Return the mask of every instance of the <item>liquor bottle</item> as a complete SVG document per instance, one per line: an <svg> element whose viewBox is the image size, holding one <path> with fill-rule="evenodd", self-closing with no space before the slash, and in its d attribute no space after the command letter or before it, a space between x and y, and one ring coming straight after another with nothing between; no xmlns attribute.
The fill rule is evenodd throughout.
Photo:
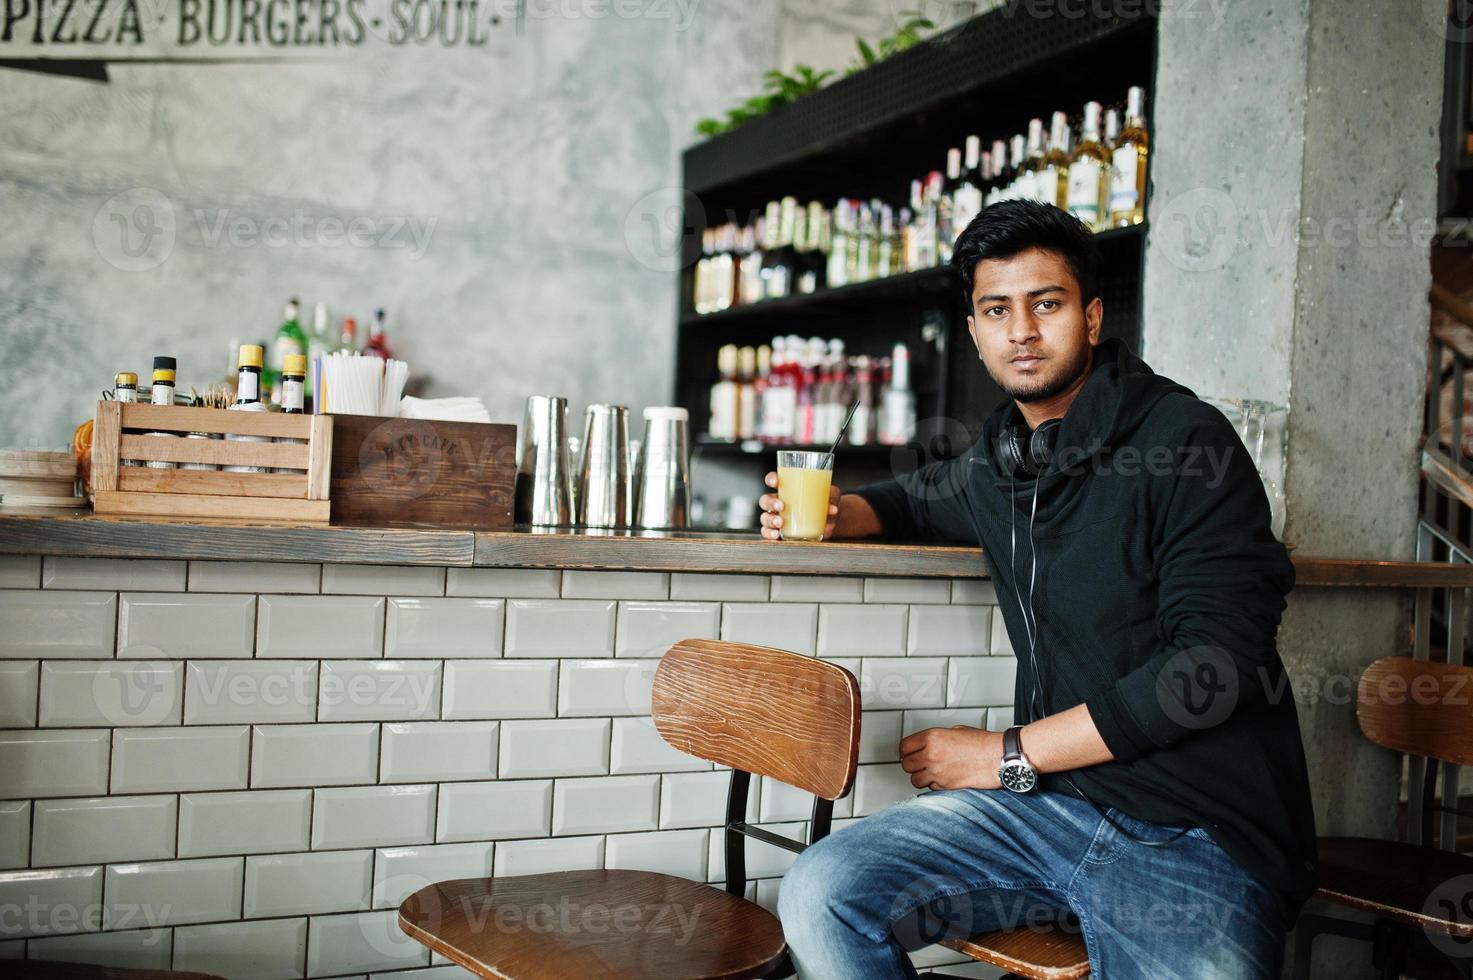
<svg viewBox="0 0 1473 980"><path fill-rule="evenodd" d="M815 289L826 288L827 260L832 248L833 229L831 212L816 200L809 204L810 225L813 236L813 251L809 260L815 279Z"/></svg>
<svg viewBox="0 0 1473 980"><path fill-rule="evenodd" d="M152 405L170 406L174 404L177 364L176 359L169 356L156 356L153 360L153 366L151 378L150 401ZM176 469L176 463L165 461L148 461L145 468L162 469ZM172 432L152 431L148 435L158 437L178 438L177 434Z"/></svg>
<svg viewBox="0 0 1473 980"><path fill-rule="evenodd" d="M757 347L756 358L756 372L752 383L751 400L752 406L750 410L752 414L745 439L762 439L764 435L764 415L767 392L771 382L773 350L771 346L764 344Z"/></svg>
<svg viewBox="0 0 1473 980"><path fill-rule="evenodd" d="M307 337L299 322L299 301L295 298L291 298L286 305L283 322L278 329L270 349L270 357L261 374L265 386L262 390L267 396L274 396L279 379L284 358L287 354L306 354L308 347Z"/></svg>
<svg viewBox="0 0 1473 980"><path fill-rule="evenodd" d="M764 285L762 274L764 252L757 247L764 231L764 221L760 217L754 224L744 227L740 233L741 247L744 255L739 274L740 282L738 288L739 302L743 304L755 303L762 299Z"/></svg>
<svg viewBox="0 0 1473 980"><path fill-rule="evenodd" d="M915 433L916 415L915 396L910 386L909 351L905 344L897 343L894 347L891 358L891 380L884 393L881 414L881 430L879 442L886 445L904 445L912 439Z"/></svg>
<svg viewBox="0 0 1473 980"><path fill-rule="evenodd" d="M819 282L819 271L815 258L818 253L819 236L821 219L816 202L811 202L809 206L796 209L793 241L794 263L794 289L798 294L809 295L817 290Z"/></svg>
<svg viewBox="0 0 1473 980"><path fill-rule="evenodd" d="M715 229L707 228L702 231L702 253L695 266L692 290L694 312L701 316L710 312L712 307L709 296L711 289L711 272L710 268L714 247Z"/></svg>
<svg viewBox="0 0 1473 980"><path fill-rule="evenodd" d="M949 237L952 242L962 233L983 207L982 187L985 180L982 163L983 157L980 138L973 135L966 138L962 175L958 186L953 190L952 203L952 227Z"/></svg>
<svg viewBox="0 0 1473 980"><path fill-rule="evenodd" d="M738 366L738 350L735 345L727 344L718 349L717 362L719 379L711 388L709 396L709 418L707 433L713 439L728 441L737 438L739 406L739 395L736 377Z"/></svg>
<svg viewBox="0 0 1473 980"><path fill-rule="evenodd" d="M868 203L861 202L858 206L857 232L855 238L855 257L852 281L863 282L873 278L874 264L876 256L877 238L874 213Z"/></svg>
<svg viewBox="0 0 1473 980"><path fill-rule="evenodd" d="M908 206L901 209L900 221L902 268L906 273L919 269L920 248L919 244L917 218L922 206L923 184L921 180L912 180L909 193Z"/></svg>
<svg viewBox="0 0 1473 980"><path fill-rule="evenodd" d="M1051 118L1048 149L1045 154L1045 160L1036 188L1039 200L1062 208L1066 207L1068 194L1068 172L1070 164L1070 131L1067 114L1061 111L1055 111Z"/></svg>
<svg viewBox="0 0 1473 980"><path fill-rule="evenodd" d="M725 224L715 229L713 260L711 264L712 292L712 310L724 310L732 307L735 296L733 287L738 261L734 224Z"/></svg>
<svg viewBox="0 0 1473 980"><path fill-rule="evenodd" d="M826 282L829 287L840 287L850 283L847 258L855 231L853 224L854 218L850 202L846 199L841 199L836 204L833 213L833 229L831 245L826 266Z"/></svg>
<svg viewBox="0 0 1473 980"><path fill-rule="evenodd" d="M321 360L333 347L330 335L330 327L327 307L325 303L319 302L315 304L312 329L308 342L308 365ZM312 372L309 368L305 377L304 403L315 400L316 396L312 379Z"/></svg>
<svg viewBox="0 0 1473 980"><path fill-rule="evenodd" d="M230 407L230 411L263 412L269 410L261 399L262 385L262 365L263 351L260 345L244 344L239 348L237 389L236 402ZM229 465L222 468L227 472L248 473L269 472L269 468L257 466ZM232 434L226 434L226 441L253 442L271 442L270 437Z"/></svg>
<svg viewBox="0 0 1473 980"><path fill-rule="evenodd" d="M281 412L287 414L305 414L305 405L307 360L305 356L297 355L289 355L283 366L283 376ZM295 443L302 440L283 440Z"/></svg>
<svg viewBox="0 0 1473 980"><path fill-rule="evenodd" d="M950 261L955 234L953 209L955 192L961 185L961 149L952 147L947 153L946 169L944 178L936 195L937 264L944 264Z"/></svg>
<svg viewBox="0 0 1473 980"><path fill-rule="evenodd" d="M1046 165L1046 137L1043 121L1037 117L1030 120L1027 138L1026 153L1018 196L1025 199L1042 200L1042 173Z"/></svg>
<svg viewBox="0 0 1473 980"><path fill-rule="evenodd" d="M1085 104L1080 138L1069 167L1067 203L1068 209L1092 230L1098 230L1102 227L1108 203L1109 187L1109 151L1100 143L1101 104L1092 101Z"/></svg>
<svg viewBox="0 0 1473 980"><path fill-rule="evenodd" d="M394 356L387 343L385 329L385 308L376 308L374 314L374 319L370 327L369 341L364 351L365 354L387 360Z"/></svg>
<svg viewBox="0 0 1473 980"><path fill-rule="evenodd" d="M132 372L120 372L115 375L114 388L114 401L123 404L132 404L137 402L137 374Z"/></svg>
<svg viewBox="0 0 1473 980"><path fill-rule="evenodd" d="M307 357L300 355L288 355L283 364L280 405L282 414L304 414L307 366L308 362ZM303 468L277 467L272 472L290 474L302 474L306 472ZM298 438L284 437L277 437L274 441L278 443L293 444L305 444L307 440Z"/></svg>
<svg viewBox="0 0 1473 980"><path fill-rule="evenodd" d="M1124 128L1111 153L1111 180L1109 226L1114 227L1125 227L1143 222L1149 145L1149 137L1145 127L1144 108L1144 91L1139 85L1128 88Z"/></svg>
<svg viewBox="0 0 1473 980"><path fill-rule="evenodd" d="M352 315L344 316L338 350L355 353L359 350L356 331L356 320Z"/></svg>
<svg viewBox="0 0 1473 980"><path fill-rule="evenodd" d="M780 444L786 441L791 430L795 393L790 383L788 338L779 335L772 340L771 368L767 386L762 397L759 428L760 438L765 444Z"/></svg>
<svg viewBox="0 0 1473 980"><path fill-rule="evenodd" d="M934 170L928 174L923 195L924 225L926 230L921 242L921 268L930 268L940 264L943 247L940 214L940 202L943 196L942 192L943 180L940 172ZM949 261L951 241L945 241L944 248Z"/></svg>
<svg viewBox="0 0 1473 980"><path fill-rule="evenodd" d="M1120 119L1118 110L1112 107L1105 111L1104 120L1103 144L1107 151L1112 151L1118 142L1120 133Z"/></svg>
<svg viewBox="0 0 1473 980"><path fill-rule="evenodd" d="M113 394L114 401L123 404L133 404L137 402L137 375L133 372L120 372L115 375ZM120 465L126 467L135 467L141 465L137 459L120 459Z"/></svg>
<svg viewBox="0 0 1473 980"><path fill-rule="evenodd" d="M1031 197L1031 193L1026 193L1030 183L1030 175L1027 169L1027 160L1026 137L1021 134L1015 134L1011 139L1009 151L1009 166L1003 199L1016 199Z"/></svg>
<svg viewBox="0 0 1473 980"><path fill-rule="evenodd" d="M858 404L846 435L846 440L850 445L861 446L870 444L874 425L875 405L875 397L871 359L867 356L861 355L854 359L853 371L855 382L854 399Z"/></svg>
<svg viewBox="0 0 1473 980"><path fill-rule="evenodd" d="M877 242L875 272L877 278L885 278L898 272L896 262L898 241L895 228L893 209L888 205L881 205L880 209L879 228Z"/></svg>
<svg viewBox="0 0 1473 980"><path fill-rule="evenodd" d="M818 441L820 445L831 445L838 436L838 431L844 423L844 415L848 410L848 380L843 369L847 362L844 356L844 341L835 337L828 342L828 360L825 365L825 370L828 375L828 385L823 392L822 437Z"/></svg>
<svg viewBox="0 0 1473 980"><path fill-rule="evenodd" d="M736 438L744 441L755 437L757 413L756 408L757 352L752 346L745 346L738 351L738 404Z"/></svg>
<svg viewBox="0 0 1473 980"><path fill-rule="evenodd" d="M993 173L987 181L987 195L983 198L988 205L993 205L1003 199L1003 195L1008 191L1008 182L1010 178L1008 166L1008 143L1002 140L993 140Z"/></svg>

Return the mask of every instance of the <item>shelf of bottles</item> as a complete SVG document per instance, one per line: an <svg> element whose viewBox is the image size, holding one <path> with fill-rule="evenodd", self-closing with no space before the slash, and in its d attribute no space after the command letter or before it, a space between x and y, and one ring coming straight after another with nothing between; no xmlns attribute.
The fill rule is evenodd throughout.
<svg viewBox="0 0 1473 980"><path fill-rule="evenodd" d="M773 447L829 449L839 438L846 414L853 405L854 413L842 441L846 448L881 448L905 445L916 435L916 393L911 384L911 356L907 345L898 342L884 356L848 355L843 340L776 336L770 345L750 346L723 345L717 353L719 379L710 389L708 430L696 441L699 446L718 452L756 453Z"/></svg>
<svg viewBox="0 0 1473 980"><path fill-rule="evenodd" d="M704 229L692 287L693 308L683 317L687 322L767 304L800 305L795 300L837 290L856 291L870 283L944 283L953 241L984 207L1005 199L1034 199L1068 210L1098 234L1131 228L1144 222L1148 144L1144 88L1131 86L1120 105L1087 101L1077 115L1055 110L1048 121L1032 118L1025 133L994 139L985 150L982 136L972 135L946 153L945 171L933 170L911 181L905 203L841 198L830 208L815 200L803 206L792 195L771 202L748 224L732 222Z"/></svg>

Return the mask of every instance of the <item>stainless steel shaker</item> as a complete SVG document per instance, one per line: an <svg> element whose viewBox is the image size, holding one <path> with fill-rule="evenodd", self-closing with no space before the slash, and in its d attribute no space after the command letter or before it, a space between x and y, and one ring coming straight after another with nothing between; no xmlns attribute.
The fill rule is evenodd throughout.
<svg viewBox="0 0 1473 980"><path fill-rule="evenodd" d="M572 473L569 461L566 433L567 399L559 396L532 395L528 397L518 447L515 489L515 521L519 523L547 526L567 526L573 523L572 492Z"/></svg>
<svg viewBox="0 0 1473 980"><path fill-rule="evenodd" d="M636 526L650 529L682 529L688 527L690 497L689 468L688 413L684 408L669 406L644 408L645 428L637 465Z"/></svg>
<svg viewBox="0 0 1473 980"><path fill-rule="evenodd" d="M628 408L620 405L594 404L586 409L581 459L576 490L577 524L598 528L624 528L629 526L629 500L633 489L629 465Z"/></svg>

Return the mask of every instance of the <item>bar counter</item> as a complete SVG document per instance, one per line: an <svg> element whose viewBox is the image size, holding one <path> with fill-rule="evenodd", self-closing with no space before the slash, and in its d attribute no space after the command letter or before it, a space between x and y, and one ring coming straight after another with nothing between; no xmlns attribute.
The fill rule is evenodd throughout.
<svg viewBox="0 0 1473 980"><path fill-rule="evenodd" d="M871 543L776 544L745 534L587 535L101 519L78 513L0 513L0 907L25 910L0 923L0 960L23 956L205 971L235 978L464 978L398 930L394 910L404 897L434 880L621 867L722 882L727 774L668 747L650 725L650 680L664 650L687 636L782 647L843 665L858 678L864 703L859 766L853 791L835 806L836 829L915 794L897 759L900 738L925 727L959 725L1001 730L1011 723L1016 661L978 548ZM1292 671L1311 680L1331 668L1349 677L1391 648L1389 636L1337 627L1329 656L1315 638L1377 602L1398 602L1400 589L1473 585L1473 567L1304 559L1280 641ZM1353 732L1347 706L1304 704L1312 766L1380 753ZM756 782L748 821L801 838L812 799L777 783ZM771 908L792 854L757 841L748 846L749 895ZM936 947L917 954L923 964L957 963L956 953Z"/></svg>

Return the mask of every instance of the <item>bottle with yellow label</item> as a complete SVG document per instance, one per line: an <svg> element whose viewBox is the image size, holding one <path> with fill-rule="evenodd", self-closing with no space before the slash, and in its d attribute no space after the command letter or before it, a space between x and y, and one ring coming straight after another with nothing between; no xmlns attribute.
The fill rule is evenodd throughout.
<svg viewBox="0 0 1473 980"><path fill-rule="evenodd" d="M115 401L121 404L132 404L137 402L137 375L133 372L118 372L115 377L113 396ZM120 465L126 467L136 467L140 465L139 461L135 459L120 459Z"/></svg>
<svg viewBox="0 0 1473 980"><path fill-rule="evenodd" d="M172 406L174 402L177 364L175 358L168 356L156 356L153 361L152 379L150 392L152 405ZM156 469L176 469L176 463L167 461L148 461L145 467ZM146 434L156 437L178 438L177 433L154 431Z"/></svg>
<svg viewBox="0 0 1473 980"><path fill-rule="evenodd" d="M281 394L280 409L283 414L304 414L305 390L305 381L308 359L305 355L289 354L284 357L280 390ZM295 438L279 437L273 440L278 443L305 444L307 440ZM307 471L300 469L278 467L272 471L277 473L302 474Z"/></svg>
<svg viewBox="0 0 1473 980"><path fill-rule="evenodd" d="M229 407L231 411L265 412L269 410L261 398L261 379L264 349L259 345L246 344L239 347L238 373L236 403ZM222 468L227 472L250 473L269 472L269 467L228 465ZM261 442L271 442L270 437L232 434L227 434L226 441Z"/></svg>

